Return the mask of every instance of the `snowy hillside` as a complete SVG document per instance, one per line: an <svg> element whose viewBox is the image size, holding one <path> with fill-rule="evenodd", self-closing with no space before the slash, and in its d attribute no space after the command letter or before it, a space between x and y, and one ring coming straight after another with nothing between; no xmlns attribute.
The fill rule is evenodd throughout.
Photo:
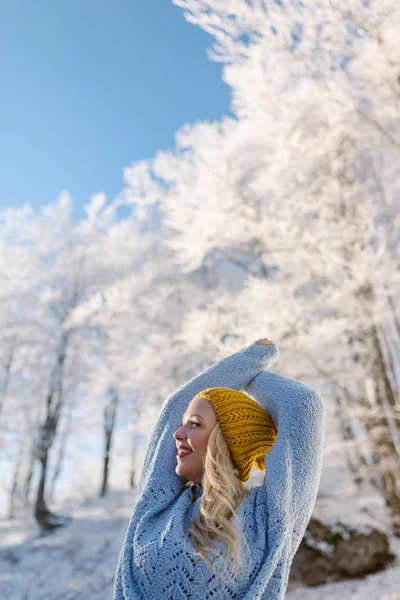
<svg viewBox="0 0 400 600"><path fill-rule="evenodd" d="M106 499L90 500L75 508L66 506L57 508L59 513L71 515L72 520L67 526L44 536L39 535L34 520L28 516L10 521L4 520L0 522L0 598L11 600L111 600L114 575L119 552L134 502L135 493L130 491L111 492ZM399 559L394 567L360 581L343 582L293 591L287 594L287 600L400 600L400 540L392 538L392 549Z"/></svg>

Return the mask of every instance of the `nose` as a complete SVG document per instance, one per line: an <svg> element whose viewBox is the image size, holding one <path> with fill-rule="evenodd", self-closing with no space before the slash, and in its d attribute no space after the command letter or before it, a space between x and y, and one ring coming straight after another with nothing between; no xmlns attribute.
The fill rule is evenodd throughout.
<svg viewBox="0 0 400 600"><path fill-rule="evenodd" d="M184 437L183 435L183 431L180 431L184 429L184 425L182 425L173 435L173 436L176 441L180 440Z"/></svg>

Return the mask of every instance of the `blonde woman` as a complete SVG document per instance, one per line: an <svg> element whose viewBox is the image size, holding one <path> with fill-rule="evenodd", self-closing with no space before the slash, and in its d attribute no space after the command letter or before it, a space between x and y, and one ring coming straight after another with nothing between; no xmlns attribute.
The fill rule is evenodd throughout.
<svg viewBox="0 0 400 600"><path fill-rule="evenodd" d="M119 557L115 579L113 600L283 600L286 591L290 567L314 508L321 474L325 428L325 416L322 399L312 388L298 381L267 370L279 355L276 345L267 338L262 338L212 366L185 384L165 401L150 435L139 483L137 498ZM249 488L245 486L252 467L265 472L262 484Z"/></svg>

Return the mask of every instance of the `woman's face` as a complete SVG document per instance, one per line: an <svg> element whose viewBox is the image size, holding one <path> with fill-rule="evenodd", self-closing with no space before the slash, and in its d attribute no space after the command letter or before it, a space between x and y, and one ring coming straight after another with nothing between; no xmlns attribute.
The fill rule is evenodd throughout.
<svg viewBox="0 0 400 600"><path fill-rule="evenodd" d="M209 401L202 397L197 397L192 400L182 418L182 426L172 435L176 441L177 448L182 445L189 448L190 452L181 456L177 456L176 473L194 483L201 484L204 465L203 460L206 454L208 439L212 430L218 421L213 408Z"/></svg>

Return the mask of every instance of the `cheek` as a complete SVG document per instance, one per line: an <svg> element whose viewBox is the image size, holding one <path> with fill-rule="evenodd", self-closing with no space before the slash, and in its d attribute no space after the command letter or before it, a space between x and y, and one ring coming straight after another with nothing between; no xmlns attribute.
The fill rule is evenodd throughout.
<svg viewBox="0 0 400 600"><path fill-rule="evenodd" d="M207 433L202 432L197 438L197 439L193 441L193 445L196 449L198 453L203 455L206 453L208 444L209 434Z"/></svg>

